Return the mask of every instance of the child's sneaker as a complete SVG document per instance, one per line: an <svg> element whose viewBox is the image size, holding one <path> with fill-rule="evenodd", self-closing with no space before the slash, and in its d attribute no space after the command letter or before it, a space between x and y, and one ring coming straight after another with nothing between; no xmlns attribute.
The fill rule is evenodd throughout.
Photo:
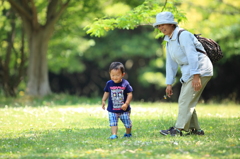
<svg viewBox="0 0 240 159"><path fill-rule="evenodd" d="M119 137L116 135L112 135L108 138L111 139L117 139Z"/></svg>
<svg viewBox="0 0 240 159"><path fill-rule="evenodd" d="M130 134L126 134L126 132L123 137L123 138L126 137L128 138L132 136L131 132Z"/></svg>

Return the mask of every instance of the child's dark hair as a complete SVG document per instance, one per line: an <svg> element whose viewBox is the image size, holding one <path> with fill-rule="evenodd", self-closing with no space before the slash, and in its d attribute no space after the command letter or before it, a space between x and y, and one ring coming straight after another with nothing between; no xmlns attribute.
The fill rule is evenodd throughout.
<svg viewBox="0 0 240 159"><path fill-rule="evenodd" d="M120 62L112 62L109 68L109 72L114 69L116 70L120 69L122 73L125 73L125 69L124 65Z"/></svg>

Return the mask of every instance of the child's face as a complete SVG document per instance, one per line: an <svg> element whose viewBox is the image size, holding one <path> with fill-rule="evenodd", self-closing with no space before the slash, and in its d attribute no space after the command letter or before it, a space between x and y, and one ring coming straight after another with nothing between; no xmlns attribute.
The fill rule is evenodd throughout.
<svg viewBox="0 0 240 159"><path fill-rule="evenodd" d="M114 69L110 71L110 77L112 81L113 79L114 83L120 83L121 82L123 77L124 77L125 73L122 73L120 69Z"/></svg>

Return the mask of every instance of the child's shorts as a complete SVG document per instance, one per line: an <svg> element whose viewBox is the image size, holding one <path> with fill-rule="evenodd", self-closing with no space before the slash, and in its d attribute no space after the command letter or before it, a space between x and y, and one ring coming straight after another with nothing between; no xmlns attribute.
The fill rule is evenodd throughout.
<svg viewBox="0 0 240 159"><path fill-rule="evenodd" d="M120 119L123 123L126 128L130 128L132 127L132 123L130 117L130 111L121 113L108 112L109 116L109 120L110 126L118 126L118 120L120 117Z"/></svg>

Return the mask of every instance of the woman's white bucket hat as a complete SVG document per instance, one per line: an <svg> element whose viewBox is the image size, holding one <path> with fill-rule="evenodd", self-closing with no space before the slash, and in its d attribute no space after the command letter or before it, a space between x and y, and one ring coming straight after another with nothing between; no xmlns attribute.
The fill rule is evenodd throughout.
<svg viewBox="0 0 240 159"><path fill-rule="evenodd" d="M153 27L157 27L158 25L165 24L173 24L177 25L178 23L174 21L174 17L172 13L170 12L160 12L162 13L158 13L156 16L156 23L153 24Z"/></svg>

